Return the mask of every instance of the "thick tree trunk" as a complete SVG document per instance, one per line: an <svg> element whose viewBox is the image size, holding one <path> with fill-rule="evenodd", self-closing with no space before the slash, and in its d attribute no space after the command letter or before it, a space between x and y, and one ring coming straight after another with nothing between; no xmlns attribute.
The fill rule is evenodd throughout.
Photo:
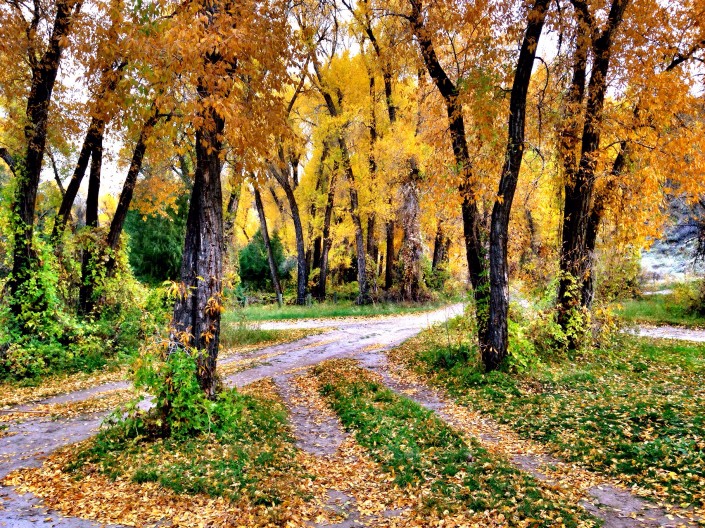
<svg viewBox="0 0 705 528"><path fill-rule="evenodd" d="M281 299L282 292L276 263L274 258L267 226L266 218L263 204L260 192L256 184L253 182L255 203L260 222L260 227L267 255L273 287L278 301Z"/></svg>
<svg viewBox="0 0 705 528"><path fill-rule="evenodd" d="M600 141L604 102L607 86L607 78L614 36L620 25L629 0L613 0L605 28L593 42L592 49L594 60L588 88L588 96L582 133L581 152L580 159L574 177L567 180L564 188L565 196L560 259L560 278L558 294L558 320L564 330L568 331L574 309L586 305L583 296L583 285L591 272L591 258L588 254L588 235L594 191L596 156ZM571 349L577 347L578 343L570 342Z"/></svg>
<svg viewBox="0 0 705 528"><path fill-rule="evenodd" d="M182 293L176 300L171 330L169 354L174 353L185 347L197 350L197 379L207 397L214 399L217 387L216 366L219 344L222 297L223 206L221 184L221 140L224 128L224 121L211 107L202 111L202 125L196 129L196 165L193 188L188 213L181 271ZM207 100L210 95L204 86L197 86L201 100ZM218 58L209 56L208 61L215 62Z"/></svg>
<svg viewBox="0 0 705 528"><path fill-rule="evenodd" d="M32 81L26 109L27 121L25 128L26 149L23 163L16 171L17 186L13 207L13 228L14 238L12 275L8 283L10 293L13 300L21 287L34 276L32 270L36 257L32 243L36 201L46 143L49 107L63 49L67 45L71 22L76 13L80 10L81 2L72 0L57 0L56 5L56 15L47 48L40 60L36 62L33 49L30 49L30 63L32 67ZM20 303L12 302L13 311L18 314L21 309Z"/></svg>
<svg viewBox="0 0 705 528"><path fill-rule="evenodd" d="M421 215L418 185L420 175L416 160L412 158L409 160L410 166L410 173L401 188L402 200L402 209L399 214L404 234L404 241L400 250L401 276L401 290L402 300L416 302L423 300L423 289L421 263L423 251L420 222Z"/></svg>
<svg viewBox="0 0 705 528"><path fill-rule="evenodd" d="M481 349L483 363L488 371L498 368L507 356L508 346L508 315L509 301L507 248L509 219L520 170L524 149L526 102L535 54L542 30L550 0L536 0L527 15L528 21L515 72L510 101L509 111L507 148L496 200L493 207L490 234L490 295L488 337L487 343Z"/></svg>

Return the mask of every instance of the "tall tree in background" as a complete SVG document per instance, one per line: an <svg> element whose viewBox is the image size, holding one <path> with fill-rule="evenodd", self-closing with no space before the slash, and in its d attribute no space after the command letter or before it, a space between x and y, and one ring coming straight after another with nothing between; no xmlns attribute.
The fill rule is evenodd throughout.
<svg viewBox="0 0 705 528"><path fill-rule="evenodd" d="M13 4L17 9L9 13L3 11L3 16L10 17L10 21L2 20L3 26L8 22L25 26L27 60L31 70L31 84L26 106L25 153L22 159L11 164L17 183L13 207L13 226L14 238L12 275L9 284L9 291L14 298L20 289L32 278L32 268L36 260L33 243L36 198L46 145L49 108L63 50L67 44L72 22L80 10L82 4L80 0L56 0L54 18L46 43L41 42L42 34L38 29L45 14L41 5L35 2L29 14L20 4ZM13 302L13 310L18 314L22 309L21 304ZM26 21L25 16L29 16L30 20Z"/></svg>

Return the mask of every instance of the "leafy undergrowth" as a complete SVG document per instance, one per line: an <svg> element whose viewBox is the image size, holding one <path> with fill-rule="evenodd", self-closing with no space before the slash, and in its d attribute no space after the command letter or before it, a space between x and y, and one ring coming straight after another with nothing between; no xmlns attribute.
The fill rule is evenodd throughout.
<svg viewBox="0 0 705 528"><path fill-rule="evenodd" d="M311 306L286 305L279 308L276 304L260 305L253 305L235 311L227 312L223 315L224 322L237 324L238 320L255 321L334 318L381 316L423 312L444 306L444 302L434 302L425 304L411 303L398 303L388 302L365 305L357 305L350 301L341 301L337 303L315 303Z"/></svg>
<svg viewBox="0 0 705 528"><path fill-rule="evenodd" d="M167 519L175 526L261 526L289 521L307 500L305 488L309 475L303 472L286 422L287 413L270 380L249 386L247 391L231 392L221 398L229 415L223 426L210 434L152 439L117 428L104 430L95 438L53 455L41 468L25 470L11 474L3 483L18 486L21 491L30 491L44 498L45 504L66 514L94 519L101 522L145 526Z"/></svg>
<svg viewBox="0 0 705 528"><path fill-rule="evenodd" d="M368 371L359 367L353 360L333 360L314 368L314 374L319 380L321 392L346 427L354 430L356 441L369 451L373 459L392 475L396 484L402 487L413 487L430 483L430 491L426 496L424 502L429 511L440 512L466 510L473 512L496 511L511 525L552 526L567 526L590 525L593 521L580 508L562 503L554 498L530 476L517 470L505 460L491 454L472 439L466 439L432 413L409 399L398 396L386 388Z"/></svg>
<svg viewBox="0 0 705 528"><path fill-rule="evenodd" d="M613 477L627 485L637 485L645 495L702 511L705 507L705 381L705 348L701 345L629 338L618 350L593 352L573 361L559 361L537 366L521 375L498 372L484 375L477 364L476 352L465 337L460 335L461 326L452 325L448 328L435 327L390 353L392 358L445 387L462 404L489 414L502 424L507 424L521 436L544 443L561 456Z"/></svg>

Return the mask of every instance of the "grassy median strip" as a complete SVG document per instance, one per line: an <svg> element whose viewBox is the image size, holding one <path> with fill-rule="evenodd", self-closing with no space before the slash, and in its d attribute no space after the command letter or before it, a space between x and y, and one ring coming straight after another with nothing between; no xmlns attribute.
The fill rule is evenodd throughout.
<svg viewBox="0 0 705 528"><path fill-rule="evenodd" d="M437 327L408 342L392 353L392 357L446 388L462 404L489 414L499 422L510 425L520 436L544 443L561 456L618 479L628 485L638 484L645 493L683 507L692 506L702 511L705 506L705 350L702 345L627 337L618 349L589 352L579 360L547 360L521 375L497 371L486 376L477 365L476 351L466 338L452 333L460 326L450 325L450 329Z"/></svg>
<svg viewBox="0 0 705 528"><path fill-rule="evenodd" d="M370 372L358 367L353 360L336 360L324 363L314 369L314 374L319 380L322 394L347 428L355 431L356 441L368 450L375 461L394 477L395 482L401 487L429 487L424 500L427 507L438 512L465 510L480 512L491 510L501 513L510 525L529 521L531 526L576 526L590 522L590 518L578 507L566 505L551 497L531 476L517 470L506 461L491 454L474 441L469 441L435 415L409 399L399 396L383 386Z"/></svg>

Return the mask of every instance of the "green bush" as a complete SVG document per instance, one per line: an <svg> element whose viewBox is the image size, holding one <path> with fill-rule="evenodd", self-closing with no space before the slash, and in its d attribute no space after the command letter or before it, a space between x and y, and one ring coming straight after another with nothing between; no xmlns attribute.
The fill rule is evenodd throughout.
<svg viewBox="0 0 705 528"><path fill-rule="evenodd" d="M244 285L257 289L263 290L272 288L271 273L263 237L261 230L258 230L247 245L241 250L239 255L240 277ZM281 278L287 277L287 273L282 273L285 262L283 246L277 232L275 232L270 239L273 257Z"/></svg>

